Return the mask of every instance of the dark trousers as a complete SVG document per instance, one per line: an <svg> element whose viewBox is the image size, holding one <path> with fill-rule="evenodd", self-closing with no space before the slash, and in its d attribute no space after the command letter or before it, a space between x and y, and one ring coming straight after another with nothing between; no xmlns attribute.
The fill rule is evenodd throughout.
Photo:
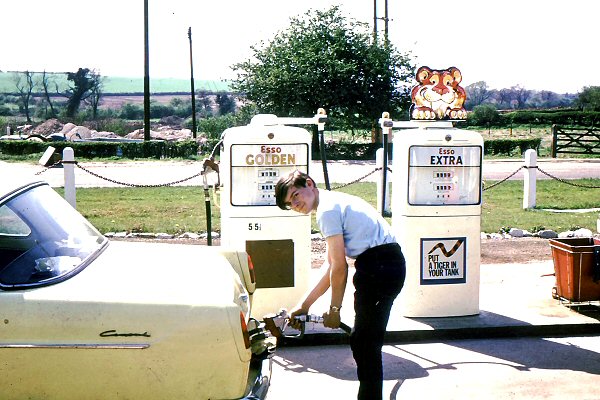
<svg viewBox="0 0 600 400"><path fill-rule="evenodd" d="M399 245L395 243L379 246L369 249L357 257L355 264L356 269L353 280L355 291L354 305L355 309L355 321L350 340L352 352L357 365L357 373L360 384L358 396L358 400L382 400L383 367L381 351L391 308L394 300L401 290L405 279L405 261Z"/></svg>

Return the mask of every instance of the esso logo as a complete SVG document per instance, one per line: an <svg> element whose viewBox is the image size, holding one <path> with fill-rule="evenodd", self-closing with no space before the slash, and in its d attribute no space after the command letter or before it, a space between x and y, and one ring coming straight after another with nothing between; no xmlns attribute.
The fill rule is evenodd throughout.
<svg viewBox="0 0 600 400"><path fill-rule="evenodd" d="M282 150L281 147L276 147L264 146L265 145L261 146L261 153L266 154L277 153L281 153Z"/></svg>
<svg viewBox="0 0 600 400"><path fill-rule="evenodd" d="M451 155L455 154L455 150L451 148L440 148L439 150L439 154L442 155Z"/></svg>

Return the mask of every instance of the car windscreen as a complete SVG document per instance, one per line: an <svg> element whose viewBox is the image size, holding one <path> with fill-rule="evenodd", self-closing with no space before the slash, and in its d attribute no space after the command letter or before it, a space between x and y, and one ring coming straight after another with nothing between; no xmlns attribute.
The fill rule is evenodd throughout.
<svg viewBox="0 0 600 400"><path fill-rule="evenodd" d="M83 269L107 243L107 239L103 236L82 216L48 185L43 184L21 191L0 205L0 287L4 289L15 289L46 285L64 280Z"/></svg>

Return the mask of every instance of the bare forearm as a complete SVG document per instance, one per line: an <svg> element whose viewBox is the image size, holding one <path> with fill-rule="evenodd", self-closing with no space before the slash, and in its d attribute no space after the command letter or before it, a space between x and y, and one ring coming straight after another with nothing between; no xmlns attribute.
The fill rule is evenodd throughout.
<svg viewBox="0 0 600 400"><path fill-rule="evenodd" d="M341 307L343 300L345 289L347 282L348 269L347 265L344 259L344 262L334 262L331 268L331 276L330 280L331 282L332 296L330 305L338 307Z"/></svg>
<svg viewBox="0 0 600 400"><path fill-rule="evenodd" d="M320 279L310 292L306 295L302 302L302 307L308 310L316 300L322 296L330 287L330 281L331 267L327 265L327 267Z"/></svg>

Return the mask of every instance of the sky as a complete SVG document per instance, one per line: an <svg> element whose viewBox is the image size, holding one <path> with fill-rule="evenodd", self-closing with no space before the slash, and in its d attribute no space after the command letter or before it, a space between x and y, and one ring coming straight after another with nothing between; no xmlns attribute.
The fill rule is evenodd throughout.
<svg viewBox="0 0 600 400"><path fill-rule="evenodd" d="M411 53L416 66L426 65L435 69L457 66L463 74L462 87L484 80L490 89L508 88L517 85L532 90L549 90L558 93L576 93L586 86L600 86L600 54L597 48L600 0L429 0L422 1L388 0L389 39L398 50ZM22 71L73 72L82 67L94 69L104 76L144 77L144 0L8 0L3 4L0 25L0 71ZM251 55L250 47L264 41L268 43L275 33L287 29L290 17L301 15L310 9L325 9L338 4L346 17L373 24L374 0L149 0L150 78L190 78L188 27L192 28L194 78L202 80L230 79L235 77L230 65L247 60ZM384 18L384 0L377 0L378 17ZM383 36L383 20L377 23Z"/></svg>

